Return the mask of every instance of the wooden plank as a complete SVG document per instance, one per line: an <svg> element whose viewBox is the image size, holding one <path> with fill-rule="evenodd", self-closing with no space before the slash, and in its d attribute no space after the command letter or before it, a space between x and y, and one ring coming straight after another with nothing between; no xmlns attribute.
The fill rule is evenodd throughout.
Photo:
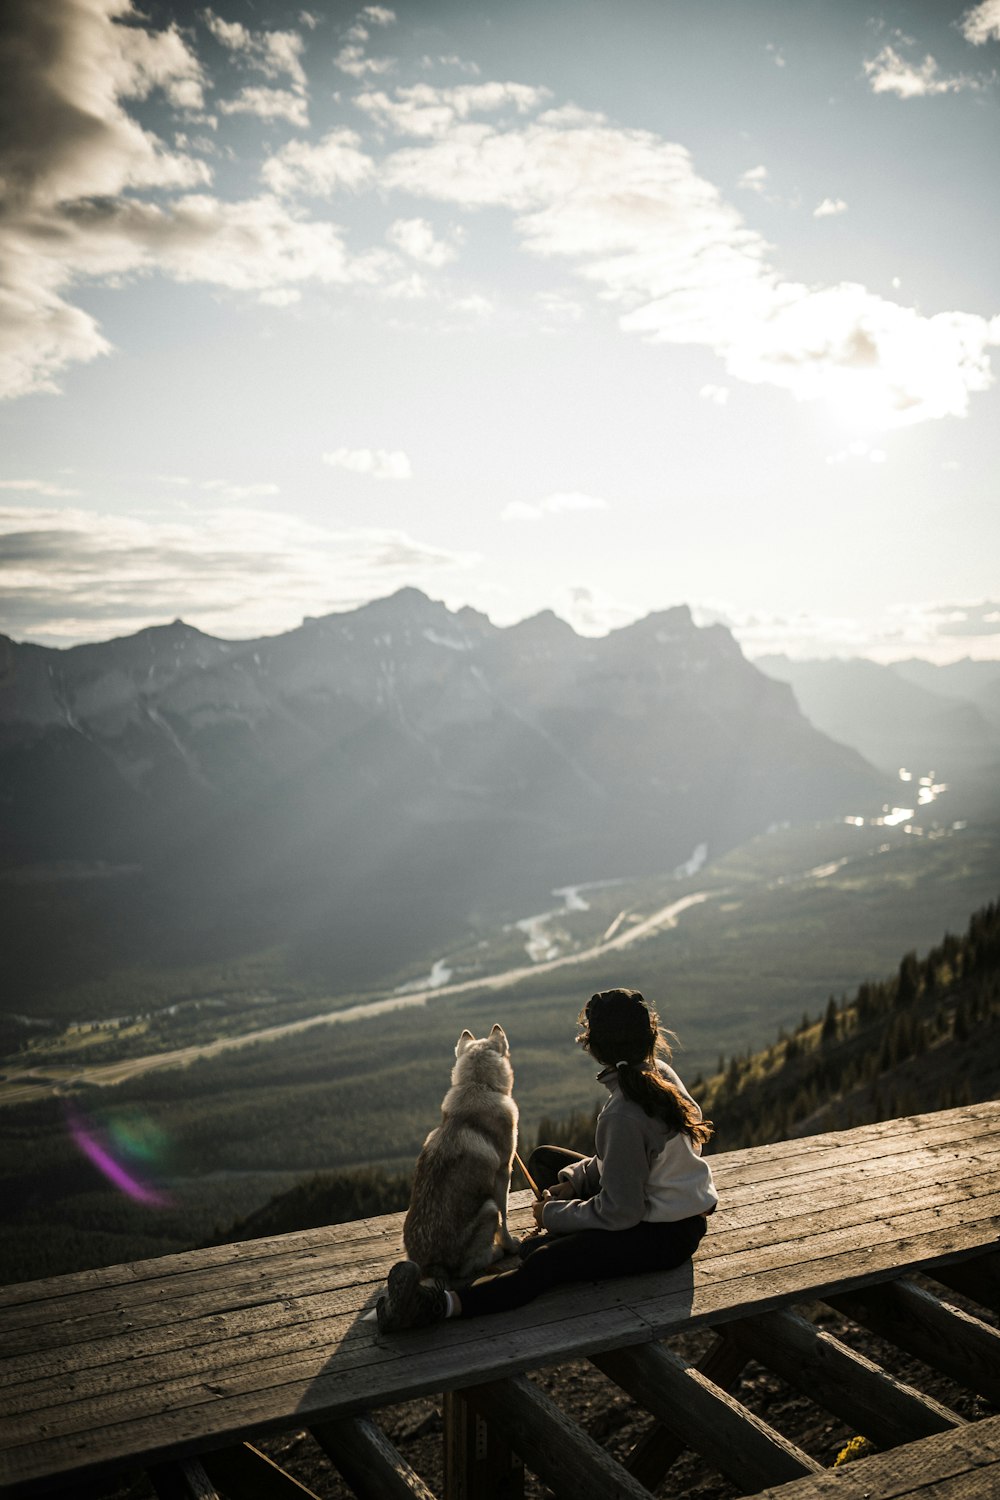
<svg viewBox="0 0 1000 1500"><path fill-rule="evenodd" d="M995 1500L1000 1491L1000 1416L986 1418L951 1432L939 1434L778 1488L763 1491L754 1500Z"/></svg>
<svg viewBox="0 0 1000 1500"><path fill-rule="evenodd" d="M433 1494L369 1415L362 1415L312 1425L311 1430L317 1441L331 1459L359 1500L436 1500Z"/></svg>
<svg viewBox="0 0 1000 1500"><path fill-rule="evenodd" d="M857 1184L890 1183L895 1179L929 1167L954 1175L957 1171L964 1174L969 1161L995 1161L998 1135L996 1130L968 1144L968 1158L956 1149L956 1143L912 1143L905 1146L895 1142L893 1152L877 1158L866 1154L861 1146L839 1155L831 1151L815 1159L792 1158L786 1177L778 1175L765 1179L736 1163L721 1174L720 1199L724 1189L726 1207L735 1210L755 1205L761 1208L772 1203L783 1203L796 1193L815 1194L826 1186L846 1181L852 1174Z"/></svg>
<svg viewBox="0 0 1000 1500"><path fill-rule="evenodd" d="M852 1229L872 1222L872 1205L854 1181L852 1194L847 1183L822 1187L806 1197L745 1213L729 1212L711 1227L711 1240L705 1242L712 1255L736 1253L809 1238L835 1230ZM973 1173L960 1179L938 1168L927 1174L914 1174L898 1179L894 1186L880 1185L877 1218L897 1218L902 1212L911 1215L921 1210L933 1211L954 1203L965 1203L985 1193L1000 1180L1000 1152L987 1170L981 1162Z"/></svg>
<svg viewBox="0 0 1000 1500"><path fill-rule="evenodd" d="M996 1173L1000 1135L994 1134L957 1160L953 1146L941 1151L915 1148L906 1152L897 1151L877 1164L853 1152L841 1162L818 1167L815 1171L790 1173L783 1183L779 1179L766 1185L752 1183L744 1189L737 1189L727 1182L720 1186L720 1209L737 1224L765 1224L775 1210L781 1215L794 1215L819 1206L828 1192L836 1192L853 1182L858 1196L868 1194L869 1208L878 1207L877 1194L898 1192L901 1184L913 1181L941 1181L968 1180L981 1171L990 1177Z"/></svg>
<svg viewBox="0 0 1000 1500"><path fill-rule="evenodd" d="M133 1288L161 1284L167 1288L179 1275L225 1267L233 1276L240 1267L252 1273L257 1263L265 1262L275 1256L335 1253L345 1246L350 1258L357 1243L384 1244L389 1252L402 1244L401 1231L404 1214L400 1213L331 1225L253 1240L235 1242L47 1278L10 1284L0 1289L0 1308L3 1312L4 1326L13 1326L19 1312L30 1317L38 1304L48 1304L83 1292L96 1299L128 1294ZM512 1194L512 1202L520 1198L530 1205L531 1193Z"/></svg>
<svg viewBox="0 0 1000 1500"><path fill-rule="evenodd" d="M219 1494L199 1460L193 1458L151 1467L147 1473L160 1500L220 1500Z"/></svg>
<svg viewBox="0 0 1000 1500"><path fill-rule="evenodd" d="M148 1325L171 1322L201 1301L212 1302L224 1288L223 1298L236 1305L259 1298L269 1288L277 1295L293 1287L327 1284L332 1290L356 1280L365 1267L374 1281L384 1276L384 1269L400 1254L395 1247L373 1249L369 1242L359 1242L352 1254L347 1244L288 1256L273 1255L246 1262L188 1268L163 1277L152 1277L121 1287L104 1287L90 1292L86 1289L0 1311L0 1324L13 1337L20 1336L25 1348L38 1333L43 1339L50 1328L80 1338L87 1338L87 1325L99 1326L99 1319L119 1316Z"/></svg>
<svg viewBox="0 0 1000 1500"><path fill-rule="evenodd" d="M757 1247L743 1243L735 1253L719 1252L719 1242L711 1230L698 1251L698 1265L705 1280L760 1274L805 1263L827 1261L844 1253L863 1265L863 1254L890 1243L902 1244L938 1230L950 1231L955 1245L974 1253L994 1238L1000 1209L1000 1181L983 1184L985 1191L943 1204L939 1208L899 1209L854 1223L843 1224L834 1220L825 1229L804 1237L797 1236ZM899 1195L905 1205L906 1194Z"/></svg>
<svg viewBox="0 0 1000 1500"><path fill-rule="evenodd" d="M472 1403L465 1392L447 1391L443 1398L444 1436L444 1479L443 1500L524 1500L524 1466L520 1455L514 1452L498 1430Z"/></svg>
<svg viewBox="0 0 1000 1500"><path fill-rule="evenodd" d="M755 1186L764 1190L768 1184L779 1183L800 1173L812 1173L826 1168L883 1161L898 1153L954 1150L957 1157L965 1146L974 1146L979 1139L996 1133L1000 1112L997 1101L991 1101L965 1114L960 1111L950 1119L933 1115L886 1121L882 1125L861 1127L710 1156L714 1174L718 1162L730 1175L730 1188Z"/></svg>
<svg viewBox="0 0 1000 1500"><path fill-rule="evenodd" d="M818 1470L820 1465L710 1380L692 1364L660 1345L648 1345L591 1356L594 1364L639 1403L682 1438L743 1491L750 1494L766 1485L780 1484Z"/></svg>
<svg viewBox="0 0 1000 1500"><path fill-rule="evenodd" d="M240 1500L319 1500L318 1496L250 1443L241 1443L228 1448L202 1453L200 1461L210 1481L226 1494L238 1496Z"/></svg>
<svg viewBox="0 0 1000 1500"><path fill-rule="evenodd" d="M510 1447L521 1454L527 1466L557 1495L579 1500L649 1500L649 1492L564 1413L549 1397L523 1374L471 1387L467 1392L468 1400L503 1434Z"/></svg>
<svg viewBox="0 0 1000 1500"><path fill-rule="evenodd" d="M933 1277L944 1285L995 1313L1000 1315L1000 1255L992 1253L955 1265L934 1269Z"/></svg>
<svg viewBox="0 0 1000 1500"><path fill-rule="evenodd" d="M653 1423L632 1450L625 1466L650 1492L657 1490L672 1465L688 1447L684 1437L658 1421ZM749 1360L748 1354L728 1335L728 1326L726 1331L714 1341L696 1367L699 1372L723 1390L731 1391Z"/></svg>
<svg viewBox="0 0 1000 1500"><path fill-rule="evenodd" d="M898 1280L873 1289L862 1288L829 1296L826 1300L837 1310L954 1379L959 1384L986 1396L994 1405L1000 1405L1000 1332L957 1308L946 1305L910 1281Z"/></svg>
<svg viewBox="0 0 1000 1500"><path fill-rule="evenodd" d="M899 1380L790 1309L728 1323L726 1332L741 1344L759 1362L880 1447L891 1447L963 1425L962 1417Z"/></svg>
<svg viewBox="0 0 1000 1500"><path fill-rule="evenodd" d="M133 1328L127 1320L112 1319L104 1337L66 1346L62 1362L54 1350L44 1349L36 1358L22 1351L0 1359L0 1390L44 1391L69 1384L84 1392L88 1380L114 1382L114 1371L129 1362L127 1379L133 1388L142 1383L147 1372L155 1382L157 1366L161 1374L173 1355L182 1361L188 1352L205 1369L226 1368L228 1351L234 1348L250 1359L247 1334L259 1339L273 1330L287 1348L296 1344L300 1332L325 1319L361 1316L374 1301L383 1284L381 1280L330 1292L321 1287L317 1292L296 1297L268 1296L241 1306L227 1306L220 1300L214 1313L180 1319L148 1328ZM219 1288L220 1299L224 1298L224 1288ZM5 1400L7 1410L16 1409Z"/></svg>

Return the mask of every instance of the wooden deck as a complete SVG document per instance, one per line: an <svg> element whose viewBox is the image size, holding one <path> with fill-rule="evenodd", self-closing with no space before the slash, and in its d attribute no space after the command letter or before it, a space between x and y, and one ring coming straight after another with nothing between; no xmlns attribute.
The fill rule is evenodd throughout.
<svg viewBox="0 0 1000 1500"><path fill-rule="evenodd" d="M784 1500L820 1500L820 1496L992 1496L1000 1494L1000 1416L971 1424L841 1345L795 1311L795 1305L825 1300L1000 1408L1000 1336L989 1321L951 1307L907 1279L920 1270L994 1312L1000 1311L1000 1103L993 1102L714 1157L721 1203L693 1264L674 1272L560 1290L512 1313L380 1339L365 1320L400 1249L401 1214L8 1287L0 1293L0 1494L12 1497L80 1487L137 1467L149 1470L160 1495L304 1494L244 1444L256 1434L309 1427L359 1496L427 1498L430 1493L389 1445L377 1425L377 1410L413 1397L446 1393L450 1497L517 1494L517 1461L494 1457L508 1447L552 1488L578 1499L649 1495L682 1445L696 1449L746 1493L780 1493ZM828 1473L727 1393L750 1358L767 1365L877 1444L882 1453ZM587 1356L656 1419L626 1468L613 1460L545 1396L528 1371ZM708 1324L719 1336L699 1369L671 1352L671 1334ZM515 1196L514 1227L529 1226L529 1194Z"/></svg>

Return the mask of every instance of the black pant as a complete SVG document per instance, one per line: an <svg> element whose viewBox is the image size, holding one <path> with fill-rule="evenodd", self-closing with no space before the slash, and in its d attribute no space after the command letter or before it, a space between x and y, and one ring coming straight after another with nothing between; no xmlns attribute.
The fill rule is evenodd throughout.
<svg viewBox="0 0 1000 1500"><path fill-rule="evenodd" d="M672 1269L690 1258L707 1229L707 1219L702 1215L671 1222L643 1221L625 1230L585 1230L568 1234L543 1235L529 1245L521 1264L517 1268L456 1289L465 1317L510 1310L523 1305L556 1285ZM544 1145L533 1152L527 1166L540 1190L553 1187L561 1167L582 1159L579 1153Z"/></svg>

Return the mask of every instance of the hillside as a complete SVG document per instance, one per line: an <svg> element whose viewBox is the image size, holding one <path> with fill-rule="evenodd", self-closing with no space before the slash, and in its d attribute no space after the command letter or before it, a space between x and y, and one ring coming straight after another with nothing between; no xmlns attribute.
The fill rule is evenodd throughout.
<svg viewBox="0 0 1000 1500"><path fill-rule="evenodd" d="M921 960L913 951L903 956L896 974L878 983L864 983L851 1000L830 998L822 1018L804 1021L792 1035L784 1035L764 1051L733 1058L697 1091L705 1111L716 1123L718 1144L725 1149L841 1129L882 1119L996 1098L1000 1090L1000 903L994 902L975 914L962 937L949 934Z"/></svg>

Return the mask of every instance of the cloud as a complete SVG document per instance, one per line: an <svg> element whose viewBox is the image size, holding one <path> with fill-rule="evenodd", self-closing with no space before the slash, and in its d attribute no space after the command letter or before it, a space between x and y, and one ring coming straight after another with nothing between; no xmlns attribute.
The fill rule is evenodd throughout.
<svg viewBox="0 0 1000 1500"><path fill-rule="evenodd" d="M823 199L813 211L813 217L820 218L840 215L848 210L848 205L844 199L832 199L828 197Z"/></svg>
<svg viewBox="0 0 1000 1500"><path fill-rule="evenodd" d="M782 68L786 67L786 60L780 48L775 44L771 43L766 43L765 49L770 55L773 62L777 67Z"/></svg>
<svg viewBox="0 0 1000 1500"><path fill-rule="evenodd" d="M219 43L237 56L247 66L273 80L286 75L297 90L306 91L307 81L302 62L304 43L300 35L291 31L251 31L240 22L227 22L209 9L203 14L208 28Z"/></svg>
<svg viewBox="0 0 1000 1500"><path fill-rule="evenodd" d="M709 383L700 387L699 396L703 399L708 400L718 405L723 406L727 404L730 393L729 387Z"/></svg>
<svg viewBox="0 0 1000 1500"><path fill-rule="evenodd" d="M187 106L198 102L202 70L173 25L159 34L115 21L137 19L127 0L49 0L41 7L30 0L8 0L0 9L0 71L4 78L2 108L5 120L0 147L0 178L4 185L4 210L0 230L0 397L56 389L56 375L67 363L91 361L111 349L92 315L68 304L59 293L74 276L73 247L79 240L79 220L65 218L65 205L107 200L143 189L175 190L207 184L212 176L205 163L182 151L172 151L127 114L120 101L162 91L170 103Z"/></svg>
<svg viewBox="0 0 1000 1500"><path fill-rule="evenodd" d="M591 122L553 123L551 113L516 129L473 121L453 123L435 138L391 153L380 167L384 187L469 208L506 207L526 249L541 257L569 259L603 299L621 306L620 327L656 342L706 346L716 351L731 378L776 385L800 400L826 400L845 421L867 427L894 427L967 412L970 397L993 384L988 348L1000 342L1000 321L954 311L926 317L852 283L817 288L784 281L768 263L769 246L696 170L686 149L650 133Z"/></svg>
<svg viewBox="0 0 1000 1500"><path fill-rule="evenodd" d="M768 169L763 165L759 165L744 172L738 180L738 187L759 193L763 193L768 176Z"/></svg>
<svg viewBox="0 0 1000 1500"><path fill-rule="evenodd" d="M437 238L432 225L424 218L396 219L387 232L388 240L405 254L425 265L440 267L455 259L458 252L455 244Z"/></svg>
<svg viewBox="0 0 1000 1500"><path fill-rule="evenodd" d="M970 604L958 604L936 605L929 615L935 624L937 634L944 637L991 636L1000 635L1000 601L993 600Z"/></svg>
<svg viewBox="0 0 1000 1500"><path fill-rule="evenodd" d="M286 302L307 282L341 286L382 284L386 297L425 296L429 288L420 276L401 277L399 258L381 247L354 256L335 222L310 218L296 200L363 188L406 195L407 214L392 221L390 241L419 264L442 265L457 241L437 234L412 201L506 210L522 247L535 257L566 262L600 301L618 309L621 329L649 340L711 348L730 378L779 386L800 400L827 399L850 420L892 426L966 412L971 396L992 384L988 349L1000 339L1000 321L949 311L928 318L849 283L823 288L788 283L771 264L771 247L696 169L687 150L649 131L622 128L577 107L545 108L547 91L506 81L361 93L358 104L377 127L411 137L375 162L354 131L335 129L314 145L294 140L264 160L262 194L233 202L213 193L207 163L186 151L171 151L124 112L123 99L202 83L201 68L174 27L157 33L138 25L130 0L13 0L0 10L0 61L12 81L4 101L16 122L0 149L0 176L8 186L6 216L0 223L0 396L54 389L61 369L109 353L110 345L94 316L71 303L80 283L157 273ZM271 80L225 102L232 109L304 111L300 40L293 32L257 32L209 13L212 32L235 61ZM354 46L394 17L384 6L363 9L345 37ZM745 181L761 185L764 168L752 168Z"/></svg>
<svg viewBox="0 0 1000 1500"><path fill-rule="evenodd" d="M966 75L940 76L938 63L929 53L919 65L905 60L891 45L887 45L875 58L866 60L863 66L873 92L894 94L903 99L908 99L938 95L979 87L978 81Z"/></svg>
<svg viewBox="0 0 1000 1500"><path fill-rule="evenodd" d="M422 83L397 89L392 98L384 92L364 93L356 97L355 104L379 124L389 127L396 133L429 138L442 138L457 124L481 113L494 113L510 108L522 115L537 108L551 96L548 90L509 82L488 82L441 88Z"/></svg>
<svg viewBox="0 0 1000 1500"><path fill-rule="evenodd" d="M169 151L155 135L142 129L120 106L123 98L146 98L156 87L167 92L201 80L201 69L173 26L161 34L112 23L119 16L135 19L127 0L48 0L41 7L32 0L6 0L0 11L0 70L4 76L3 111L6 120L0 157L6 216L84 197L113 195L139 187L183 188L208 180L206 165L186 155Z"/></svg>
<svg viewBox="0 0 1000 1500"><path fill-rule="evenodd" d="M846 463L855 460L865 460L873 464L884 464L887 460L887 454L883 449L871 446L863 440L856 440L843 449L827 457L826 462L830 464Z"/></svg>
<svg viewBox="0 0 1000 1500"><path fill-rule="evenodd" d="M0 480L0 490L9 490L24 493L36 493L46 497L57 498L66 498L78 496L82 493L77 489L66 487L47 481L30 478L21 480L13 479Z"/></svg>
<svg viewBox="0 0 1000 1500"><path fill-rule="evenodd" d="M961 17L960 27L963 35L968 42L976 46L981 45L990 40L1000 40L1000 0L982 0Z"/></svg>
<svg viewBox="0 0 1000 1500"><path fill-rule="evenodd" d="M186 195L166 207L127 200L92 207L78 217L79 242L75 247L78 267L96 274L135 269L160 269L181 282L203 282L235 290L256 291L309 280L332 284L374 279L374 265L350 258L337 225L299 217L270 195L228 203L208 195Z"/></svg>
<svg viewBox="0 0 1000 1500"><path fill-rule="evenodd" d="M994 383L987 349L1000 341L1000 322L958 312L947 312L928 317L877 296L859 285L847 283L817 291L794 283L773 286L766 315L743 326L740 339L724 352L729 373L748 382L774 384L787 390L799 400L824 399L847 424L879 429L910 425L927 419L966 415L970 395L987 390Z"/></svg>
<svg viewBox="0 0 1000 1500"><path fill-rule="evenodd" d="M694 606L693 612L698 623L720 622L730 628L750 659L773 653L784 653L795 659L868 658L887 664L917 656L932 662L944 663L967 657L995 661L1000 623L1000 600L947 603L931 600L893 604L867 615L839 616L802 611L792 614L749 612L718 603Z"/></svg>
<svg viewBox="0 0 1000 1500"><path fill-rule="evenodd" d="M334 60L338 69L357 79L369 76L379 76L391 71L396 64L392 58L374 58L366 55L365 45L370 39L370 26L387 27L396 21L395 12L383 6L373 5L364 8L344 35L344 43Z"/></svg>
<svg viewBox="0 0 1000 1500"><path fill-rule="evenodd" d="M425 545L396 528L333 529L276 513L228 507L173 519L97 514L77 509L0 508L0 565L3 581L0 628L23 638L71 644L76 640L99 639L180 617L204 629L239 638L298 626L304 614L322 614L391 592L405 582L427 586L444 571L469 566L473 557Z"/></svg>
<svg viewBox="0 0 1000 1500"><path fill-rule="evenodd" d="M297 128L308 127L307 80L302 61L304 42L298 33L291 31L251 31L241 23L226 21L209 9L202 13L210 32L244 69L263 74L272 83L287 78L291 87L247 84L235 97L219 101L217 107L222 115L248 114L264 120L284 119Z"/></svg>
<svg viewBox="0 0 1000 1500"><path fill-rule="evenodd" d="M374 174L374 162L361 148L361 137L355 132L344 127L329 131L315 146L295 139L264 161L261 176L272 191L282 197L301 194L327 198L340 188L356 191L370 182Z"/></svg>
<svg viewBox="0 0 1000 1500"><path fill-rule="evenodd" d="M534 503L515 501L509 503L501 513L501 519L507 521L537 521L548 515L556 515L608 509L607 500L580 492L554 492Z"/></svg>
<svg viewBox="0 0 1000 1500"><path fill-rule="evenodd" d="M282 119L299 128L306 128L309 123L307 102L303 95L288 90L247 85L232 99L219 101L218 108L223 115L248 114L264 120Z"/></svg>
<svg viewBox="0 0 1000 1500"><path fill-rule="evenodd" d="M227 479L196 479L188 476L170 475L157 475L156 479L158 483L189 490L197 490L231 499L241 500L274 496L280 494L279 486L270 482L236 483Z"/></svg>
<svg viewBox="0 0 1000 1500"><path fill-rule="evenodd" d="M557 611L580 635L602 636L617 628L633 623L641 612L601 590L585 586L575 586L568 589L566 605Z"/></svg>
<svg viewBox="0 0 1000 1500"><path fill-rule="evenodd" d="M365 475L378 480L409 480L412 476L412 468L406 452L380 449L350 449L342 447L322 455L323 462L333 467L342 468L354 474Z"/></svg>

